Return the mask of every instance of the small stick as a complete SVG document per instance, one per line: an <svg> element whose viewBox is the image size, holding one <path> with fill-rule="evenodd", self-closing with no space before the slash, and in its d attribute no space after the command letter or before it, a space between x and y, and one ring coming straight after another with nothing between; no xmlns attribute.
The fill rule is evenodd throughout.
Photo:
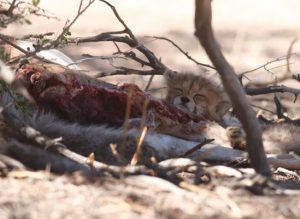
<svg viewBox="0 0 300 219"><path fill-rule="evenodd" d="M151 36L147 36L147 37L156 39L168 41L169 42L174 46L189 59L198 65L200 65L211 69L216 70L216 68L212 66L207 64L201 63L196 60L191 56L190 56L188 52L185 51L180 47L173 41L165 37Z"/></svg>
<svg viewBox="0 0 300 219"><path fill-rule="evenodd" d="M213 141L215 140L213 139L205 139L203 142L198 144L183 154L178 157L186 157L192 153L198 150L199 149L200 149L205 145L212 142Z"/></svg>
<svg viewBox="0 0 300 219"><path fill-rule="evenodd" d="M298 38L296 38L291 41L293 42L291 42L287 52L287 60L286 58L287 64L287 72L290 73L291 73L290 64L290 59L292 55L292 51L293 47L298 40Z"/></svg>
<svg viewBox="0 0 300 219"><path fill-rule="evenodd" d="M141 155L141 150L142 144L146 135L147 131L147 127L145 126L143 129L139 139L138 142L136 150L130 163L133 167L134 166L140 161Z"/></svg>

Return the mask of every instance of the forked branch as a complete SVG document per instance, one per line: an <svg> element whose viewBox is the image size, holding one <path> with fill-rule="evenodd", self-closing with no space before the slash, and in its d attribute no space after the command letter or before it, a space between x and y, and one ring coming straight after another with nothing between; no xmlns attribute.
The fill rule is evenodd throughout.
<svg viewBox="0 0 300 219"><path fill-rule="evenodd" d="M101 33L94 36L74 39L70 41L77 44L82 43L93 42L108 41L122 43L126 44L130 47L137 50L145 56L146 60L139 58L133 51L129 52L121 52L118 47L118 54L122 54L126 57L131 59L137 62L143 66L147 66L152 68L154 70L153 73L158 74L162 74L168 69L160 60L160 59L155 56L153 52L143 45L139 43L139 42L132 32L130 28L126 24L120 16L114 6L108 2L104 0L98 0L109 6L113 12L115 16L122 25L125 30L111 32ZM135 70L136 72L139 70Z"/></svg>

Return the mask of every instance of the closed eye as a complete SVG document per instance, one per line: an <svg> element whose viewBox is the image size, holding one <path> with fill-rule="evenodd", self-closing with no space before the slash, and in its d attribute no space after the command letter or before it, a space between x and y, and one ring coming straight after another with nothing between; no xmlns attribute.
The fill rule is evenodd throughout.
<svg viewBox="0 0 300 219"><path fill-rule="evenodd" d="M196 94L196 96L195 94L193 98L196 103L199 102L207 101L207 99L205 95L200 94Z"/></svg>
<svg viewBox="0 0 300 219"><path fill-rule="evenodd" d="M182 89L178 88L173 88L175 95L178 96L182 95L183 91Z"/></svg>

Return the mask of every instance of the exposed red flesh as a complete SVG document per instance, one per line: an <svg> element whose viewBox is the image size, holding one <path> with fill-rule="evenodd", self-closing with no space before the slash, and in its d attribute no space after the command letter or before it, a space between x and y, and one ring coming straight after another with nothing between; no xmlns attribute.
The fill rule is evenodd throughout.
<svg viewBox="0 0 300 219"><path fill-rule="evenodd" d="M164 132L171 126L177 125L182 126L185 132L195 132L192 127L199 129L199 124L205 122L204 118L200 116L192 116L160 99L156 98L149 94L140 90L135 84L125 84L122 86L116 86L90 78L80 76L76 74L68 73L54 73L39 65L33 64L27 64L17 70L17 80L21 81L35 100L38 106L43 109L59 112L63 117L69 120L84 123L109 123L107 124L118 126L124 123L126 108L129 94L131 91L130 112L130 119L141 118L143 113L143 106L146 100L148 101L147 113L146 114L148 122L150 119L157 130Z"/></svg>

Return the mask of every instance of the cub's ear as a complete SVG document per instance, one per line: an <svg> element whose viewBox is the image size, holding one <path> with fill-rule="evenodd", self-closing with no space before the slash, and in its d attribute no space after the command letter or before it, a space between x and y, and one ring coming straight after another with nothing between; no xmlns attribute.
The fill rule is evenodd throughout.
<svg viewBox="0 0 300 219"><path fill-rule="evenodd" d="M175 71L170 70L166 70L163 75L166 81L167 80L173 80L174 78L175 77L179 74Z"/></svg>

